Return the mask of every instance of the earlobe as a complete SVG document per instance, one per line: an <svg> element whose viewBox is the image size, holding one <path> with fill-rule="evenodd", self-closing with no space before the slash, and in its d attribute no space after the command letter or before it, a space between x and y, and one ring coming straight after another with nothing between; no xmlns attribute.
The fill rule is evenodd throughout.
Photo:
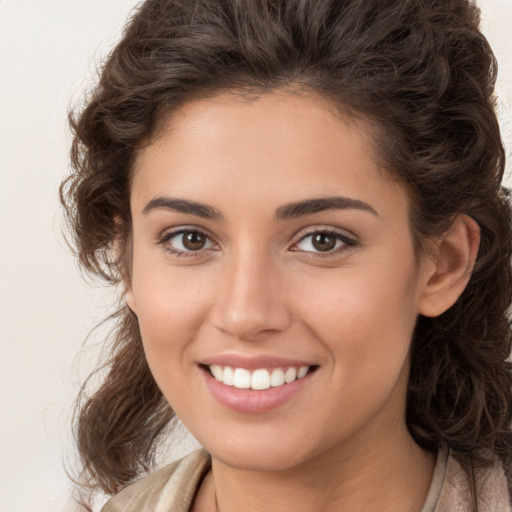
<svg viewBox="0 0 512 512"><path fill-rule="evenodd" d="M130 230L124 238L122 235L123 230L122 228L123 222L119 216L114 219L118 229L118 234L113 241L112 247L113 259L119 271L121 279L125 289L125 303L134 314L136 314L136 310L134 297L131 282L132 253L133 249L132 244L132 236Z"/></svg>
<svg viewBox="0 0 512 512"><path fill-rule="evenodd" d="M125 297L125 301L130 310L136 315L137 314L135 304L133 292L131 286L127 285L126 286Z"/></svg>
<svg viewBox="0 0 512 512"><path fill-rule="evenodd" d="M434 317L441 315L453 305L462 293L469 281L477 257L480 240L480 229L475 220L464 214L459 214L448 231L441 236L437 242L435 252L426 266L426 270L420 294L419 313L425 316Z"/></svg>

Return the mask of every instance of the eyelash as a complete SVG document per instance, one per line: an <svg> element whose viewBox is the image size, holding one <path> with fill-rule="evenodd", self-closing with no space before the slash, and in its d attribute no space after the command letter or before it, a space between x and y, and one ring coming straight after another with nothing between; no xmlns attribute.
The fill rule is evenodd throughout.
<svg viewBox="0 0 512 512"><path fill-rule="evenodd" d="M311 257L320 258L326 258L335 256L358 244L357 240L339 231L332 229L322 229L316 228L299 234L299 239L293 244L290 250L300 252L300 250L293 248L308 238L320 234L330 236L343 243L343 245L333 250L323 252L319 251L302 251ZM169 242L180 235L188 233L199 234L203 236L215 246L211 236L200 228L184 227L166 233L157 240L158 244L163 246L164 250L176 257L197 257L206 249L199 249L196 251L185 251L172 247Z"/></svg>
<svg viewBox="0 0 512 512"><path fill-rule="evenodd" d="M326 258L333 257L357 245L357 240L340 231L333 229L323 229L315 228L299 234L299 241L294 243L292 247L294 247L308 238L320 234L332 237L337 241L342 242L342 246L325 252L319 251L304 251L312 257L317 258ZM295 249L291 249L298 252L299 250Z"/></svg>
<svg viewBox="0 0 512 512"><path fill-rule="evenodd" d="M204 250L202 249L195 251L184 251L173 247L168 243L174 238L180 235L188 233L199 234L203 236L213 244L214 244L210 235L204 231L198 228L187 227L183 227L175 230L164 233L164 235L158 239L157 243L163 246L164 250L174 256L179 257L192 257L197 256Z"/></svg>

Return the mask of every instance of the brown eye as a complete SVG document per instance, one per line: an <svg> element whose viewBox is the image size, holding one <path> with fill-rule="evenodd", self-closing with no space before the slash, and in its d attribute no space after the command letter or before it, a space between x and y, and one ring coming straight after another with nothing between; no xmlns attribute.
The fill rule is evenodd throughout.
<svg viewBox="0 0 512 512"><path fill-rule="evenodd" d="M349 247L357 245L356 239L355 240L344 233L332 230L325 230L319 229L303 236L297 243L292 246L291 250L296 251L300 251L306 253L316 253L318 256L321 252L326 256L331 255L335 255L342 252Z"/></svg>
<svg viewBox="0 0 512 512"><path fill-rule="evenodd" d="M215 249L216 245L208 235L199 230L186 228L170 232L166 234L159 240L159 244L163 245L166 251L177 256L181 256L192 255L192 253L201 253L204 251Z"/></svg>
<svg viewBox="0 0 512 512"><path fill-rule="evenodd" d="M313 234L311 242L314 248L319 251L323 252L332 250L336 247L337 239L333 236L327 233L318 233L314 235Z"/></svg>
<svg viewBox="0 0 512 512"><path fill-rule="evenodd" d="M185 249L192 251L196 251L204 248L207 241L207 237L202 233L195 231L187 232L183 233L182 238L182 243Z"/></svg>

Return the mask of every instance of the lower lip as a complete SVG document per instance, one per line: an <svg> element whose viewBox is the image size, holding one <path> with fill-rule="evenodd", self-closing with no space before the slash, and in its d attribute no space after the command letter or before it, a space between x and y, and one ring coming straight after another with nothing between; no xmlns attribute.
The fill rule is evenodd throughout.
<svg viewBox="0 0 512 512"><path fill-rule="evenodd" d="M289 401L302 390L309 381L315 372L311 372L302 378L281 386L269 388L265 390L261 390L241 389L226 385L218 381L210 374L208 370L202 370L207 385L214 398L223 405L238 412L258 414L274 409L283 405Z"/></svg>

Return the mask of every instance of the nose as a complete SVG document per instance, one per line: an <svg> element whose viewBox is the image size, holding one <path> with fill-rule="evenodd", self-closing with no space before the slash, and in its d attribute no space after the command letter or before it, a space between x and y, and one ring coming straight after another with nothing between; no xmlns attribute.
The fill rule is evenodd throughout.
<svg viewBox="0 0 512 512"><path fill-rule="evenodd" d="M248 341L257 340L274 333L283 331L290 325L292 317L286 303L286 289L277 267L267 258L248 253L226 262L217 287L218 293L211 311L211 321L217 328L235 338Z"/></svg>

